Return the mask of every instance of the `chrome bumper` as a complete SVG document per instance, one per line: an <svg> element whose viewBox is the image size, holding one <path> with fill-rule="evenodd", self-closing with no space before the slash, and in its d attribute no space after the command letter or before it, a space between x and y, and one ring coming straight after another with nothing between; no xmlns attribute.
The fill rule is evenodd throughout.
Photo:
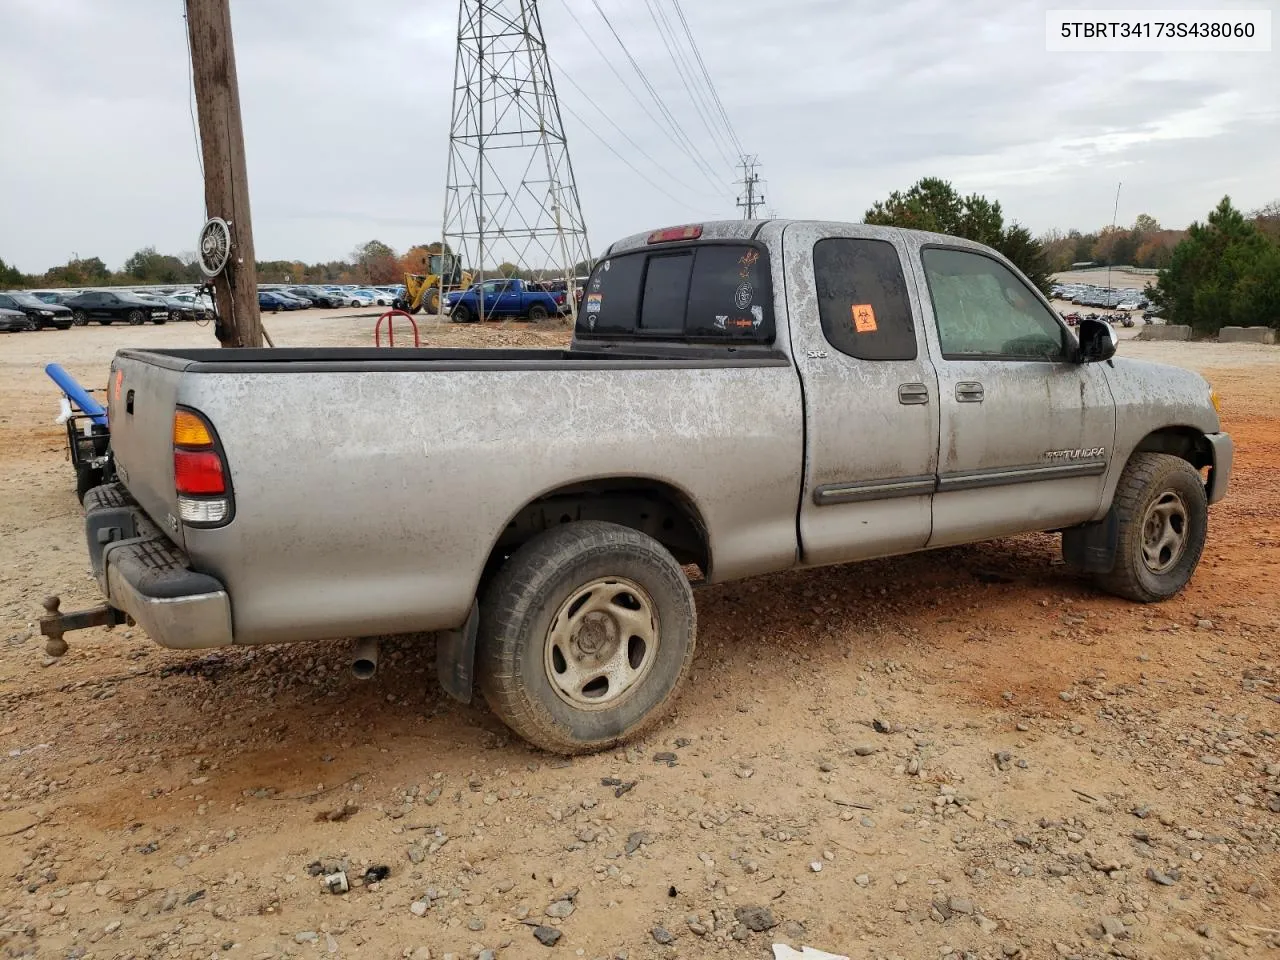
<svg viewBox="0 0 1280 960"><path fill-rule="evenodd" d="M1233 442L1229 434L1223 433L1206 435L1212 449L1213 461L1206 487L1207 500L1210 504L1217 503L1226 496L1233 460Z"/></svg>
<svg viewBox="0 0 1280 960"><path fill-rule="evenodd" d="M175 649L199 649L230 645L233 641L230 599L223 585L211 576L190 570L188 558L166 538L129 496L122 485L117 483L95 488L85 496L85 523L90 557L99 585L111 606L125 613L158 644Z"/></svg>

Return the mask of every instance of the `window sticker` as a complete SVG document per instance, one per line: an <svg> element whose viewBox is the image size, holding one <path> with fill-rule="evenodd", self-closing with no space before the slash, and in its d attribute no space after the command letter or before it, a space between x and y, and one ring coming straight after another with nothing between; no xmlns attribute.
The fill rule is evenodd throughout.
<svg viewBox="0 0 1280 960"><path fill-rule="evenodd" d="M869 304L854 304L851 309L854 327L858 333L873 333L877 331L876 319L873 307Z"/></svg>

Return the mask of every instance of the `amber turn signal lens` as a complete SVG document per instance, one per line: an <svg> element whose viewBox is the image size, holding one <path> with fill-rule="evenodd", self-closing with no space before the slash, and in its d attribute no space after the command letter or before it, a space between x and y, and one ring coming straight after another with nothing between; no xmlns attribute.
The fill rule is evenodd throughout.
<svg viewBox="0 0 1280 960"><path fill-rule="evenodd" d="M174 415L173 432L173 442L175 446L187 448L201 448L213 446L213 438L208 427L198 415L179 409Z"/></svg>

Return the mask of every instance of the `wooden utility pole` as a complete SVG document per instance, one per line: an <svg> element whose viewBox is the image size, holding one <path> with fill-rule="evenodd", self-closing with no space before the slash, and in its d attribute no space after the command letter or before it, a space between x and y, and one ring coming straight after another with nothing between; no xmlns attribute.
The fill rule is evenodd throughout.
<svg viewBox="0 0 1280 960"><path fill-rule="evenodd" d="M230 224L232 243L228 267L213 280L219 322L216 332L222 347L262 347L263 333L257 297L257 281L241 115L231 27L229 0L185 0L186 14L204 169L206 216L223 218Z"/></svg>

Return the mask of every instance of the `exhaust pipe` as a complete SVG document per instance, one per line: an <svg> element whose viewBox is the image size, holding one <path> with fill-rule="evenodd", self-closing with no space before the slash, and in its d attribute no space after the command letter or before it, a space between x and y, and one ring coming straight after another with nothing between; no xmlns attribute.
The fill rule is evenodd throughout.
<svg viewBox="0 0 1280 960"><path fill-rule="evenodd" d="M376 674L379 652L379 640L375 638L363 638L357 641L353 654L352 663L352 672L357 679L366 680L370 679Z"/></svg>

